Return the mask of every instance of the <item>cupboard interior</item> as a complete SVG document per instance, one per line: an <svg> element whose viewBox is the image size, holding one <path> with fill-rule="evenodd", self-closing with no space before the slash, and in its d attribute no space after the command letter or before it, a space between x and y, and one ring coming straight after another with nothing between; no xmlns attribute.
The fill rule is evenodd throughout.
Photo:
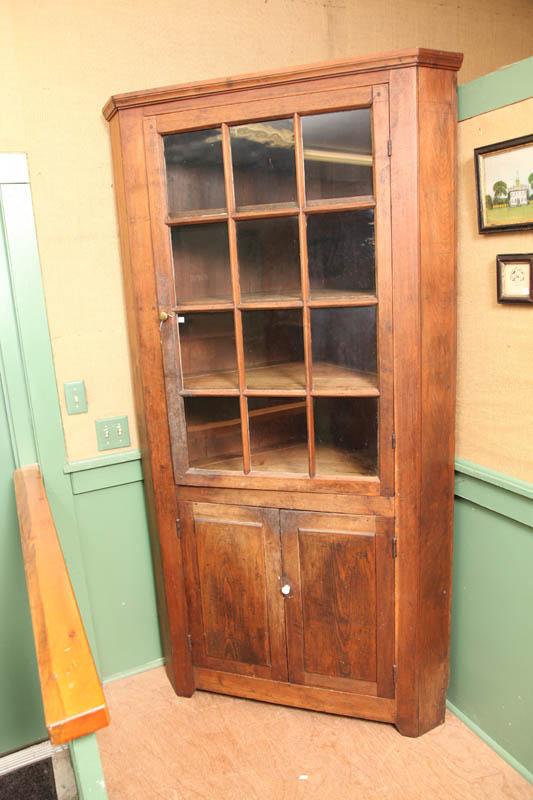
<svg viewBox="0 0 533 800"><path fill-rule="evenodd" d="M174 270L185 413L190 468L243 471L243 425L249 439L250 471L270 472L335 475L377 475L378 381L377 354L377 306L373 207L338 210L333 199L367 196L372 200L372 140L369 108L301 117L305 203L323 203L298 217L294 118L245 123L228 127L225 185L222 129L165 136L169 217L175 216L170 229ZM235 207L233 223L226 202L227 181L232 180L230 209ZM204 190L196 184L213 183Z"/></svg>
<svg viewBox="0 0 533 800"><path fill-rule="evenodd" d="M377 457L378 398L337 397L317 397L313 399L316 475L335 476L378 475ZM247 420L250 436L251 470L257 472L293 473L305 476L309 474L309 453L306 406L304 397L247 397ZM223 470L243 472L241 417L238 397L184 397L184 404L190 467L204 469Z"/></svg>

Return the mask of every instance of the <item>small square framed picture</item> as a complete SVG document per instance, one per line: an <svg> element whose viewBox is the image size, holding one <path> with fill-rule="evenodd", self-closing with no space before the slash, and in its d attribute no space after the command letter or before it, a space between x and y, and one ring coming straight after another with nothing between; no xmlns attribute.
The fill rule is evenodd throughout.
<svg viewBox="0 0 533 800"><path fill-rule="evenodd" d="M496 260L497 272L497 299L499 303L533 303L533 253L525 254L498 255Z"/></svg>

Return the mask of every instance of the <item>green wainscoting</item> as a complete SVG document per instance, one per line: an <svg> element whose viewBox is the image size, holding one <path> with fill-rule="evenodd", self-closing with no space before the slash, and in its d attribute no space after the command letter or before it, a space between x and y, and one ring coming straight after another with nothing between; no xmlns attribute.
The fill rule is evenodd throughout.
<svg viewBox="0 0 533 800"><path fill-rule="evenodd" d="M457 461L456 478L455 529L452 622L451 676L448 697L450 707L510 763L531 781L533 770L533 486L466 462Z"/></svg>
<svg viewBox="0 0 533 800"><path fill-rule="evenodd" d="M91 490L80 492L80 486L76 483L75 505L97 644L100 671L104 681L161 662L161 648L157 618L154 582L148 534L143 486L140 476L140 461L75 473L70 476L79 483L83 483L82 475L90 482ZM130 482L132 463L137 471L137 480ZM113 483L121 474L127 482L121 485Z"/></svg>
<svg viewBox="0 0 533 800"><path fill-rule="evenodd" d="M501 107L527 99L533 96L533 56L506 66L471 81L458 87L458 117L460 121L476 116Z"/></svg>

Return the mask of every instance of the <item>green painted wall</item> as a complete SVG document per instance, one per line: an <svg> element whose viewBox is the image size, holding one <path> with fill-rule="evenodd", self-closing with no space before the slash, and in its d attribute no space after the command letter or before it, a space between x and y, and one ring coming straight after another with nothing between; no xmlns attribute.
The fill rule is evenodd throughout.
<svg viewBox="0 0 533 800"><path fill-rule="evenodd" d="M91 607L95 628L101 673L104 679L132 670L162 657L158 626L154 585L142 481L132 482L75 495L75 503Z"/></svg>
<svg viewBox="0 0 533 800"><path fill-rule="evenodd" d="M464 499L456 498L452 628L451 680L448 695L449 700L489 737L533 774L533 528Z"/></svg>
<svg viewBox="0 0 533 800"><path fill-rule="evenodd" d="M46 738L29 610L23 568L12 479L15 462L12 449L4 394L0 384L0 614L0 754L16 749L28 743Z"/></svg>
<svg viewBox="0 0 533 800"><path fill-rule="evenodd" d="M460 121L528 98L533 95L533 56L503 67L494 72L487 74L458 87L458 116Z"/></svg>

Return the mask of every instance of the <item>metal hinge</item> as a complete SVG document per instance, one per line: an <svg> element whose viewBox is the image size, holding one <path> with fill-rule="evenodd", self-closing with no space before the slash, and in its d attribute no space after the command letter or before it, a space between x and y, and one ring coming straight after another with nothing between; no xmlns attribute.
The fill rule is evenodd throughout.
<svg viewBox="0 0 533 800"><path fill-rule="evenodd" d="M395 688L397 685L397 673L398 671L397 664L393 664L392 670L393 674L393 684Z"/></svg>
<svg viewBox="0 0 533 800"><path fill-rule="evenodd" d="M392 154L392 140L390 139L388 139L387 148L388 156L390 157Z"/></svg>
<svg viewBox="0 0 533 800"><path fill-rule="evenodd" d="M187 634L187 643L188 649L191 653L193 648L192 645L192 636L191 634Z"/></svg>
<svg viewBox="0 0 533 800"><path fill-rule="evenodd" d="M181 521L178 517L178 519L176 519L176 533L178 538L181 539Z"/></svg>
<svg viewBox="0 0 533 800"><path fill-rule="evenodd" d="M393 432L391 438L392 449L396 449L396 436L395 432Z"/></svg>
<svg viewBox="0 0 533 800"><path fill-rule="evenodd" d="M391 542L392 546L392 556L393 558L397 558L398 548L397 543L397 539L398 538L394 537Z"/></svg>

